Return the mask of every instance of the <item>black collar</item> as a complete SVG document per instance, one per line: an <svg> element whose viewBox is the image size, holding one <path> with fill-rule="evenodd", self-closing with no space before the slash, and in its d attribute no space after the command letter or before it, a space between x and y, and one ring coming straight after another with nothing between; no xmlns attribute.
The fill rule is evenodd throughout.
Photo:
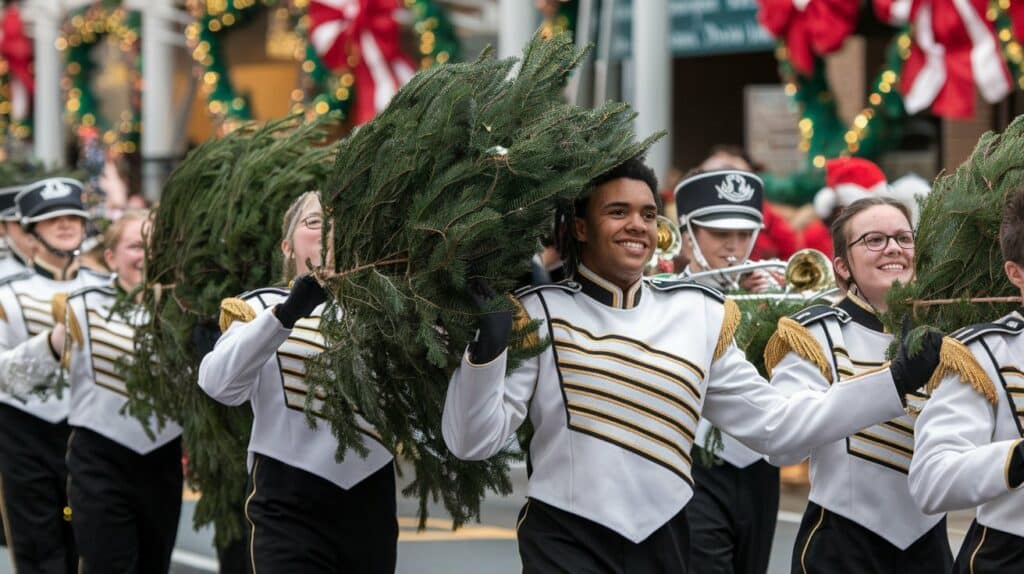
<svg viewBox="0 0 1024 574"><path fill-rule="evenodd" d="M27 260L14 244L13 241L8 241L8 248L10 256L18 263L25 267L29 267Z"/></svg>
<svg viewBox="0 0 1024 574"><path fill-rule="evenodd" d="M74 262L68 267L66 273L64 269L54 267L44 263L40 258L35 258L32 263L32 267L36 273L50 280L63 281L70 281L76 277L79 269L78 263Z"/></svg>
<svg viewBox="0 0 1024 574"><path fill-rule="evenodd" d="M849 314L853 321L860 325L881 333L885 333L886 331L881 321L873 309L864 301L852 293L848 293L836 306Z"/></svg>
<svg viewBox="0 0 1024 574"><path fill-rule="evenodd" d="M640 279L624 292L617 286L580 264L575 273L575 280L581 285L583 293L603 304L610 307L622 309L632 309L639 304L641 298L643 279Z"/></svg>

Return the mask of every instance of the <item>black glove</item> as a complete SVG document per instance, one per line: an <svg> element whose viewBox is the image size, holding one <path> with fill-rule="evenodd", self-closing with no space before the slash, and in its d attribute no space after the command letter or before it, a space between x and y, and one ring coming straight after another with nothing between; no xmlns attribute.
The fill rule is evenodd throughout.
<svg viewBox="0 0 1024 574"><path fill-rule="evenodd" d="M500 355L508 345L513 320L512 311L483 312L488 306L489 302L497 297L495 291L484 280L471 280L468 290L475 307L482 312L478 317L478 331L476 340L469 346L470 357L473 363L478 365L488 363Z"/></svg>
<svg viewBox="0 0 1024 574"><path fill-rule="evenodd" d="M908 350L907 337L911 329L909 315L903 321L903 333L896 356L890 364L890 370L902 400L905 395L918 389L930 379L939 362L943 336L939 331L929 330L924 334L920 351L911 357Z"/></svg>
<svg viewBox="0 0 1024 574"><path fill-rule="evenodd" d="M295 279L288 297L285 301L277 305L274 312L277 318L284 327L291 329L300 318L309 316L315 308L325 301L327 296L326 292L316 279L311 274L304 274Z"/></svg>
<svg viewBox="0 0 1024 574"><path fill-rule="evenodd" d="M1024 441L1018 441L1013 449L1007 473L1007 480L1011 488L1018 488L1024 481Z"/></svg>
<svg viewBox="0 0 1024 574"><path fill-rule="evenodd" d="M197 352L197 356L202 357L209 353L214 347L221 334L219 326L216 321L208 320L197 322L193 328L191 336L192 343Z"/></svg>

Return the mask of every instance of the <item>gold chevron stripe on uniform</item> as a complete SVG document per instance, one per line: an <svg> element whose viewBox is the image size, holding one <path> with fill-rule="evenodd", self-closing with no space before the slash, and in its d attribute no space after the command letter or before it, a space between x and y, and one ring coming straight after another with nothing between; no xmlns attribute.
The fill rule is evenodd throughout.
<svg viewBox="0 0 1024 574"><path fill-rule="evenodd" d="M661 389L638 380L626 377L620 374L579 364L564 361L560 361L558 366L561 371L596 377L610 382L628 387L671 404L689 413L695 420L699 418L699 414L695 407L691 405L681 398Z"/></svg>
<svg viewBox="0 0 1024 574"><path fill-rule="evenodd" d="M694 432L684 423L654 408L635 401L627 397L620 396L603 389L593 387L580 383L566 381L563 387L575 395L581 395L608 402L616 405L675 429L691 441L695 439ZM570 400L569 404L579 404Z"/></svg>
<svg viewBox="0 0 1024 574"><path fill-rule="evenodd" d="M556 350L568 349L579 354L601 357L615 362L627 367L634 368L659 377L669 379L676 382L697 400L700 396L699 389L683 377L676 373L611 350L601 349L589 349L576 344L566 339L556 338L555 343Z"/></svg>
<svg viewBox="0 0 1024 574"><path fill-rule="evenodd" d="M575 326L561 319L551 319L552 327L559 327L578 334L592 341L615 341L665 359L689 370L703 380L705 375L701 368L687 359L655 348L642 341L614 334L596 335L583 328Z"/></svg>
<svg viewBox="0 0 1024 574"><path fill-rule="evenodd" d="M690 455L676 442L649 429L608 412L593 407L576 405L569 405L568 409L571 414L607 424L654 442L675 453L689 465L693 464Z"/></svg>

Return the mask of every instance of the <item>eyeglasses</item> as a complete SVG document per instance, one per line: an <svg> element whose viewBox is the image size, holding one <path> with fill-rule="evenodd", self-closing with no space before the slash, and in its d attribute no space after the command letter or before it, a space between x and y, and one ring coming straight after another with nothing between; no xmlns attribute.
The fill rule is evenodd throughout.
<svg viewBox="0 0 1024 574"><path fill-rule="evenodd" d="M913 249L915 245L915 241L914 234L908 230L894 235L889 235L879 232L869 232L847 245L850 247L862 242L868 250L878 252L885 250L889 243L890 239L894 240L898 246L904 249Z"/></svg>
<svg viewBox="0 0 1024 574"><path fill-rule="evenodd" d="M323 223L323 215L311 215L304 218L300 221L304 227L310 230L318 230L322 229Z"/></svg>

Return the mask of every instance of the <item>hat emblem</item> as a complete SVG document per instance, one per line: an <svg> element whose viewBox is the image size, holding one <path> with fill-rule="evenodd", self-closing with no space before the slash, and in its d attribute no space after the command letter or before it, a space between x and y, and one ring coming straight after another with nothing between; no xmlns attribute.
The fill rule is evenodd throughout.
<svg viewBox="0 0 1024 574"><path fill-rule="evenodd" d="M51 180L46 182L44 189L40 192L40 196L45 200L48 200L65 197L71 194L73 190L72 190L71 186L64 182Z"/></svg>
<svg viewBox="0 0 1024 574"><path fill-rule="evenodd" d="M755 191L753 187L749 184L744 176L739 174L734 173L726 176L722 183L715 185L719 198L727 200L734 203L741 203L749 200L754 195Z"/></svg>

